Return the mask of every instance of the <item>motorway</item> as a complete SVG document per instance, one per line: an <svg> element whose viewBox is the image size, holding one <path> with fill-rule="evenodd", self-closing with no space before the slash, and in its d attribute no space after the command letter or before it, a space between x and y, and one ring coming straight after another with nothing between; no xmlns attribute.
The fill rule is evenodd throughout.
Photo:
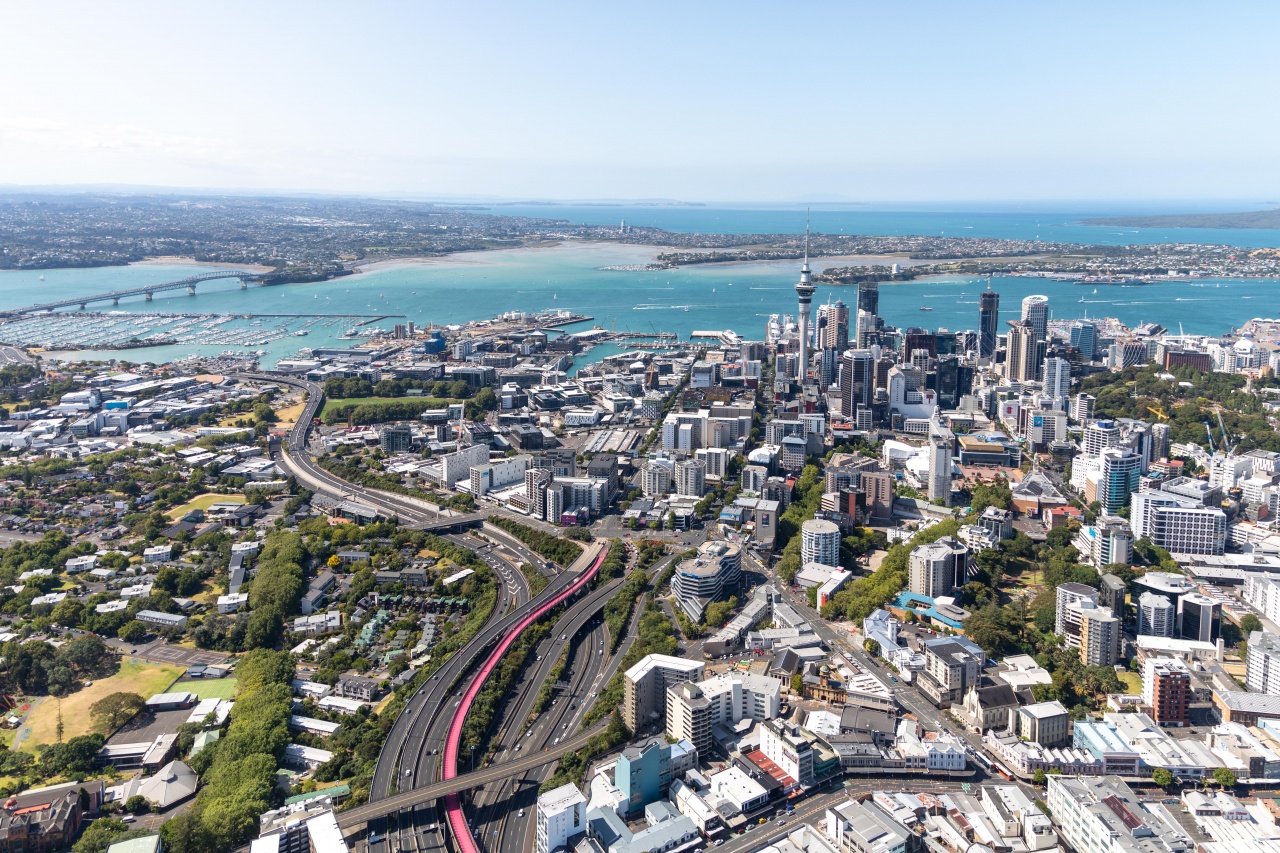
<svg viewBox="0 0 1280 853"><path fill-rule="evenodd" d="M473 789L469 825L489 853L523 853L533 846L534 819L512 821L513 812L533 813L538 786L563 752L579 748L605 724L572 734L590 705L590 695L599 691L615 673L627 646L609 656L607 634L596 614L621 582L606 583L568 607L536 652L540 657L527 666L496 722L491 765L444 782L438 781L454 700L462 692L467 671L488 647L530 612L571 585L597 549L589 548L571 570L552 574L542 593L531 598L526 579L507 557L513 556L550 575L546 563L502 530L485 524L488 547L463 535L448 538L479 553L503 580L493 616L470 643L451 658L408 703L391 730L375 771L369 804L339 813L339 823L347 833L358 834L372 822L368 849L384 853L444 853L446 840L435 802L448 794ZM355 498L401 518L408 525L425 525L456 517L425 501L359 486L340 479L316 465L307 448L308 432L324 396L321 386L289 377L255 374L238 378L291 385L308 391L308 401L279 456L281 464L308 487ZM884 682L876 664L842 632L834 629L780 584L784 597L808 617L823 640L855 664ZM948 730L957 728L912 687L884 685L927 727ZM817 817L860 785L890 786L887 780L849 783L849 789L807 798L787 823ZM773 823L740 837L731 837L718 853L745 853L782 837L788 829ZM554 703L529 722L535 700L552 667L567 651L564 691L558 691ZM922 780L902 783L917 791L930 785ZM463 768L475 757L458 756Z"/></svg>

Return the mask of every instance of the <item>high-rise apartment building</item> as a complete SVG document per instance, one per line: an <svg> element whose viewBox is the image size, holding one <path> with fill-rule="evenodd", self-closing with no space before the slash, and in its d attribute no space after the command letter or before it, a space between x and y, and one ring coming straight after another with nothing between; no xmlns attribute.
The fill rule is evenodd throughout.
<svg viewBox="0 0 1280 853"><path fill-rule="evenodd" d="M833 522L820 519L811 519L803 522L801 526L801 566L816 563L831 566L839 566L840 528Z"/></svg>
<svg viewBox="0 0 1280 853"><path fill-rule="evenodd" d="M1081 661L1087 666L1113 666L1119 656L1121 633L1121 623L1109 609L1099 606L1094 600L1084 599L1069 603L1067 621L1078 625L1078 643Z"/></svg>
<svg viewBox="0 0 1280 853"><path fill-rule="evenodd" d="M665 655L651 654L643 658L624 673L624 687L623 720L632 732L638 732L648 724L662 719L666 708L666 694L668 686L685 681L701 679L705 670L704 662Z"/></svg>
<svg viewBox="0 0 1280 853"><path fill-rule="evenodd" d="M587 799L574 784L566 784L538 796L536 823L536 853L550 853L556 849L568 847L571 841L586 832Z"/></svg>
<svg viewBox="0 0 1280 853"><path fill-rule="evenodd" d="M1080 643L1080 619L1078 609L1073 609L1072 605L1082 601L1088 601L1097 605L1099 598L1099 591L1084 584L1073 582L1065 582L1056 587L1055 634L1065 638L1069 646L1078 647Z"/></svg>
<svg viewBox="0 0 1280 853"><path fill-rule="evenodd" d="M1009 321L1009 326L1006 361L1006 375L1011 381L1028 382L1035 381L1039 378L1037 357L1038 347L1034 328L1029 322L1025 321Z"/></svg>
<svg viewBox="0 0 1280 853"><path fill-rule="evenodd" d="M1170 638L1174 636L1176 620L1176 608L1170 600L1153 592L1146 592L1139 597L1137 605L1139 620L1137 634L1140 635Z"/></svg>
<svg viewBox="0 0 1280 853"><path fill-rule="evenodd" d="M820 342L821 348L835 350L839 353L843 353L849 346L849 327L850 313L849 308L843 301L838 300L819 307L821 338Z"/></svg>
<svg viewBox="0 0 1280 853"><path fill-rule="evenodd" d="M675 489L677 495L700 498L706 493L707 462L701 459L693 459L680 462L676 464Z"/></svg>
<svg viewBox="0 0 1280 853"><path fill-rule="evenodd" d="M1151 718L1160 725L1182 727L1190 724L1189 706L1191 697L1190 672L1186 664L1178 658L1146 658L1143 671L1143 702L1151 708Z"/></svg>
<svg viewBox="0 0 1280 853"><path fill-rule="evenodd" d="M1083 432L1082 449L1085 456L1100 457L1105 449L1119 447L1121 443L1121 429L1117 422L1110 420L1100 420L1088 425Z"/></svg>
<svg viewBox="0 0 1280 853"><path fill-rule="evenodd" d="M1093 418L1094 409L1096 404L1096 398L1092 395L1084 393L1079 393L1074 399L1071 412L1072 419L1082 424L1087 423Z"/></svg>
<svg viewBox="0 0 1280 853"><path fill-rule="evenodd" d="M1117 515L1121 509L1130 505L1132 496L1137 492L1143 466L1141 457L1129 450L1117 448L1108 448L1102 452L1102 465L1098 483L1097 498L1105 515Z"/></svg>
<svg viewBox="0 0 1280 853"><path fill-rule="evenodd" d="M1065 410L1067 398L1071 382L1071 375L1070 364L1067 360L1056 357L1045 359L1042 371L1042 382L1045 395L1051 397L1053 401L1053 408L1059 408Z"/></svg>
<svg viewBox="0 0 1280 853"><path fill-rule="evenodd" d="M929 424L928 469L928 497L931 501L940 500L946 505L950 506L953 465L953 453L954 435L934 418Z"/></svg>
<svg viewBox="0 0 1280 853"><path fill-rule="evenodd" d="M1250 691L1272 695L1280 695L1280 635L1262 631L1253 631L1248 640L1248 653L1246 659L1246 686Z"/></svg>
<svg viewBox="0 0 1280 853"><path fill-rule="evenodd" d="M931 543L921 545L912 550L909 559L909 589L913 592L933 598L951 595L955 589L963 586L966 581L969 551L967 547L949 535Z"/></svg>

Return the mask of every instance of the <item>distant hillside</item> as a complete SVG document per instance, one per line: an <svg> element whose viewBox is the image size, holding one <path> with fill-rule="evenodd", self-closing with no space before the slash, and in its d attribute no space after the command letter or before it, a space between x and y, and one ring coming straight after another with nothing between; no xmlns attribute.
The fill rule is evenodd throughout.
<svg viewBox="0 0 1280 853"><path fill-rule="evenodd" d="M1081 220L1086 225L1104 225L1134 227L1251 229L1280 229L1280 208L1265 211L1210 214L1183 214L1144 216L1127 216L1095 218Z"/></svg>

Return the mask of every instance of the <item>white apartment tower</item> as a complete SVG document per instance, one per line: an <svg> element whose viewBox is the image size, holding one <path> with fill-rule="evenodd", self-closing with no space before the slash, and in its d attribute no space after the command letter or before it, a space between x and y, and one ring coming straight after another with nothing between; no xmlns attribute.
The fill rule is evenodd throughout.
<svg viewBox="0 0 1280 853"><path fill-rule="evenodd" d="M834 522L817 519L803 521L801 528L801 566L816 563L835 567L839 567L840 529Z"/></svg>

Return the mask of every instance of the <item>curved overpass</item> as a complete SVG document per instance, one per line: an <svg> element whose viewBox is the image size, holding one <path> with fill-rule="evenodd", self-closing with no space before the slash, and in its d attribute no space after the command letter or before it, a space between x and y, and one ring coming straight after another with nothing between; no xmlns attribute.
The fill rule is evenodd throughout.
<svg viewBox="0 0 1280 853"><path fill-rule="evenodd" d="M599 570L608 554L607 549L600 548L590 568L584 572L565 590L523 618L519 624L490 655L464 696L449 730L445 748L442 777L447 781L457 777L457 754L460 747L465 718L479 692L500 661L523 631L556 606L587 586ZM468 827L458 794L452 793L446 796L446 810L449 823L461 853L481 853Z"/></svg>

